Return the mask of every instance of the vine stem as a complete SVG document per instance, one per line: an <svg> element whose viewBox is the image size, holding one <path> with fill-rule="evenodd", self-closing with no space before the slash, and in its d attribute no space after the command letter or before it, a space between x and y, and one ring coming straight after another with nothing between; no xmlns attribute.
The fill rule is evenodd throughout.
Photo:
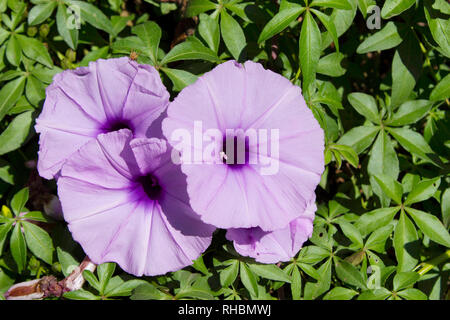
<svg viewBox="0 0 450 320"><path fill-rule="evenodd" d="M37 279L16 284L9 288L9 289L4 295L7 300L40 300L47 297L61 297L65 292L74 291L82 288L85 281L83 274L84 269L94 272L97 266L86 256L79 266L74 269L71 274L59 282L54 276L47 276Z"/></svg>
<svg viewBox="0 0 450 320"><path fill-rule="evenodd" d="M417 270L419 271L415 271L422 276L428 272L436 266L450 259L450 250L449 248L446 252L432 259L427 262L424 262L418 265L413 271Z"/></svg>

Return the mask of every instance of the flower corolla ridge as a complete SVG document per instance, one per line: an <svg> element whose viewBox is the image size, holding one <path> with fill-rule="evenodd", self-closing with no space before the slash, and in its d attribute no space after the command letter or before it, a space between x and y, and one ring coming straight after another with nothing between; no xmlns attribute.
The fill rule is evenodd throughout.
<svg viewBox="0 0 450 320"><path fill-rule="evenodd" d="M100 134L115 131L125 128L130 129L135 137L149 137L148 131L152 123L167 107L169 100L169 94L162 82L156 69L152 66L139 64L127 57L108 59L100 59L94 62L90 62L88 67L80 67L73 70L67 70L55 76L52 83L46 90L46 99L41 113L36 120L35 130L40 134L38 160L38 170L40 175L48 180L56 177L63 163L67 159L83 145Z"/></svg>
<svg viewBox="0 0 450 320"><path fill-rule="evenodd" d="M179 166L172 164L169 149L165 141L155 138L133 138L132 132L126 128L121 130L99 135L96 139L91 139L68 159L62 167L60 176L57 181L59 197L61 201L64 217L73 236L94 263L117 262L124 271L137 276L146 275L158 275L177 270L189 265L209 246L215 228L202 222L190 206L186 190L186 178Z"/></svg>
<svg viewBox="0 0 450 320"><path fill-rule="evenodd" d="M263 231L272 231L282 229L306 212L324 169L324 133L312 112L307 106L299 88L282 76L264 68L261 64L248 61L243 65L233 61L228 61L199 77L197 81L182 90L167 109L167 116L162 123L163 133L175 150L171 157L180 163L182 170L187 176L187 189L192 207L206 223L225 229L236 228L259 228Z"/></svg>

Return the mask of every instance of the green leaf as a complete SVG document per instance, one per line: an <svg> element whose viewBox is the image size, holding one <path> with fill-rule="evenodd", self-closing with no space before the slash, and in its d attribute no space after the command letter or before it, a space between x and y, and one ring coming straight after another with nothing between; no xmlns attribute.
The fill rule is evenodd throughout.
<svg viewBox="0 0 450 320"><path fill-rule="evenodd" d="M388 290L384 288L380 288L378 289L368 290L363 292L359 295L358 300L384 300L390 296L391 294L392 293Z"/></svg>
<svg viewBox="0 0 450 320"><path fill-rule="evenodd" d="M29 220L41 222L54 222L52 219L47 216L45 216L42 212L38 211L32 211L25 213L23 216L24 219Z"/></svg>
<svg viewBox="0 0 450 320"><path fill-rule="evenodd" d="M326 75L333 77L338 77L344 75L346 71L341 65L341 61L344 59L344 55L341 53L336 52L325 56L320 59L318 63L317 72L318 73Z"/></svg>
<svg viewBox="0 0 450 320"><path fill-rule="evenodd" d="M303 248L302 249L299 254L298 260L305 263L309 263L313 264L321 261L326 258L330 256L330 252L327 250L323 248L316 246L307 246Z"/></svg>
<svg viewBox="0 0 450 320"><path fill-rule="evenodd" d="M17 265L19 275L25 269L27 260L26 242L21 230L21 223L17 223L14 228L10 240L10 248L12 256Z"/></svg>
<svg viewBox="0 0 450 320"><path fill-rule="evenodd" d="M399 291L400 290L408 287L414 284L420 277L420 275L416 272L411 271L409 272L401 272L396 274L393 280L393 286L395 291Z"/></svg>
<svg viewBox="0 0 450 320"><path fill-rule="evenodd" d="M113 34L113 28L111 22L105 14L98 8L94 5L90 3L83 1L65 0L65 2L80 8L80 14L82 19L86 21L93 26L98 29L100 29L108 33Z"/></svg>
<svg viewBox="0 0 450 320"><path fill-rule="evenodd" d="M251 271L245 262L240 262L240 278L244 286L249 292L252 296L258 296L258 289L257 280L255 276Z"/></svg>
<svg viewBox="0 0 450 320"><path fill-rule="evenodd" d="M220 24L221 32L222 37L227 48L235 60L239 61L243 60L244 56L244 49L246 46L246 40L245 35L241 27L237 21L230 15L224 10L221 13L221 20Z"/></svg>
<svg viewBox="0 0 450 320"><path fill-rule="evenodd" d="M62 249L61 247L57 247L57 258L61 265L61 270L65 277L69 276L72 271L79 265L79 261L76 260L71 253L69 253L67 249Z"/></svg>
<svg viewBox="0 0 450 320"><path fill-rule="evenodd" d="M379 127L375 126L359 126L353 128L344 134L337 142L337 144L350 146L354 149L357 154L361 153L370 146L377 135L379 131Z"/></svg>
<svg viewBox="0 0 450 320"><path fill-rule="evenodd" d="M190 0L186 10L186 16L188 17L192 17L204 12L215 9L217 6L216 4L208 0Z"/></svg>
<svg viewBox="0 0 450 320"><path fill-rule="evenodd" d="M400 14L404 11L408 9L414 4L415 4L416 0L386 0L381 11L382 18L384 19L388 19L394 16L396 16Z"/></svg>
<svg viewBox="0 0 450 320"><path fill-rule="evenodd" d="M259 276L263 278L272 280L285 282L290 283L291 281L290 277L287 276L280 268L275 265L271 264L248 264L250 270Z"/></svg>
<svg viewBox="0 0 450 320"><path fill-rule="evenodd" d="M308 10L304 16L304 20L302 23L302 25L299 43L299 56L300 64L303 75L303 91L308 92L309 85L315 80L315 75L320 56L321 50L321 35L320 30L317 24Z"/></svg>
<svg viewBox="0 0 450 320"><path fill-rule="evenodd" d="M37 226L31 223L24 221L22 223L26 240L27 246L34 255L49 264L52 264L52 258L54 249L53 245L52 240L48 234L44 230Z"/></svg>
<svg viewBox="0 0 450 320"><path fill-rule="evenodd" d="M331 290L324 296L323 300L351 300L354 296L358 294L358 292L351 289L346 288L342 287L336 287Z"/></svg>
<svg viewBox="0 0 450 320"><path fill-rule="evenodd" d="M358 288L366 288L366 285L362 276L360 272L358 269L348 262L344 260L338 260L340 261L335 261L336 273L339 279L346 283L347 283L354 286Z"/></svg>
<svg viewBox="0 0 450 320"><path fill-rule="evenodd" d="M57 10L56 19L58 33L62 36L67 45L74 50L77 48L79 32L77 28L69 28L69 20L74 17L69 16L67 12L67 8L61 3L60 3Z"/></svg>
<svg viewBox="0 0 450 320"><path fill-rule="evenodd" d="M450 223L450 188L448 188L443 192L441 201L442 219L444 224L447 229Z"/></svg>
<svg viewBox="0 0 450 320"><path fill-rule="evenodd" d="M182 70L167 68L161 68L162 71L169 77L173 84L174 85L173 90L176 91L180 91L187 86L195 82L198 78L197 76L189 72Z"/></svg>
<svg viewBox="0 0 450 320"><path fill-rule="evenodd" d="M53 11L57 5L57 1L49 1L49 2L41 4L39 4L33 7L28 14L28 21L29 25L36 25L41 23L45 21L53 12Z"/></svg>
<svg viewBox="0 0 450 320"><path fill-rule="evenodd" d="M160 27L154 22L150 21L147 21L142 24L137 25L132 28L132 32L138 36L144 43L145 45L149 47L150 57L155 65L158 60L158 50L162 32Z"/></svg>
<svg viewBox="0 0 450 320"><path fill-rule="evenodd" d="M409 152L415 154L421 158L427 160L431 161L434 163L436 162L431 159L434 154L433 151L425 140L422 135L410 129L404 127L402 128L386 128L391 135Z"/></svg>
<svg viewBox="0 0 450 320"><path fill-rule="evenodd" d="M403 189L401 184L395 180L390 176L383 174L379 174L381 175L375 175L374 177L378 184L386 195L388 196L398 204L400 205L402 202Z"/></svg>
<svg viewBox="0 0 450 320"><path fill-rule="evenodd" d="M412 101L408 101L402 104L394 115L390 120L386 122L388 125L395 126L403 126L407 124L411 124L416 122L423 118L429 111L432 106L431 102L427 100L414 100Z"/></svg>
<svg viewBox="0 0 450 320"><path fill-rule="evenodd" d="M200 22L198 26L198 30L200 35L206 42L211 49L217 54L219 48L220 42L220 30L219 25L217 19L212 18L206 14L201 13L199 16Z"/></svg>
<svg viewBox="0 0 450 320"><path fill-rule="evenodd" d="M369 161L367 166L367 170L370 175L378 175L382 174L387 175L395 179L398 177L399 171L399 161L391 140L384 130L381 130L371 150Z"/></svg>
<svg viewBox="0 0 450 320"><path fill-rule="evenodd" d="M400 209L399 207L391 207L385 208L376 209L372 211L365 213L354 223L355 227L361 232L362 236L365 236L376 230L385 226L391 222L395 215Z"/></svg>
<svg viewBox="0 0 450 320"><path fill-rule="evenodd" d="M439 101L447 99L450 95L450 74L447 74L444 78L439 81L439 83L435 86L430 95L430 100L433 101Z"/></svg>
<svg viewBox="0 0 450 320"><path fill-rule="evenodd" d="M413 224L403 211L402 211L394 232L393 244L395 249L395 254L397 258L397 268L398 272L409 271L416 266L418 260L417 255L418 257L418 237L417 232Z"/></svg>
<svg viewBox="0 0 450 320"><path fill-rule="evenodd" d="M316 298L328 290L329 290L331 283L331 267L332 267L331 263L332 259L330 258L319 267L318 271L321 276L321 280L315 283L311 282L306 282L304 290L304 300L311 300Z"/></svg>
<svg viewBox="0 0 450 320"><path fill-rule="evenodd" d="M391 234L394 228L395 227L391 224L390 224L383 227L377 229L370 235L365 244L364 247L370 250L372 250L376 251L380 253L384 253L385 251L384 247L387 240Z"/></svg>
<svg viewBox="0 0 450 320"><path fill-rule="evenodd" d="M49 68L53 68L53 63L48 51L44 45L39 40L21 35L17 34L17 39L20 45L25 56L42 64Z"/></svg>
<svg viewBox="0 0 450 320"><path fill-rule="evenodd" d="M27 202L29 198L29 191L28 187L25 187L18 192L14 195L11 201L11 208L16 216L17 216L21 213Z"/></svg>
<svg viewBox="0 0 450 320"><path fill-rule="evenodd" d="M21 59L22 53L21 55L22 50L20 46L20 44L17 39L17 35L12 35L7 43L6 52L6 56L8 60L11 64L15 66L19 66Z"/></svg>
<svg viewBox="0 0 450 320"><path fill-rule="evenodd" d="M402 38L399 32L397 25L390 21L381 30L370 36L366 39L359 45L357 49L357 53L361 54L369 52L386 50L398 46L402 42Z"/></svg>
<svg viewBox="0 0 450 320"><path fill-rule="evenodd" d="M145 283L145 284L140 285L134 290L133 295L129 298L132 300L160 300L170 298L170 296L165 294L159 290L153 285L149 283Z"/></svg>
<svg viewBox="0 0 450 320"><path fill-rule="evenodd" d="M125 282L109 291L108 291L104 294L109 297L128 296L132 294L133 290L137 288L139 286L147 283L146 281L142 280L134 279L136 280L130 280Z"/></svg>
<svg viewBox="0 0 450 320"><path fill-rule="evenodd" d="M12 220L9 221L1 225L0 226L0 256L2 256L3 248L6 238L12 227L14 221Z"/></svg>
<svg viewBox="0 0 450 320"><path fill-rule="evenodd" d="M424 7L425 12L425 16L432 35L434 39L439 46L443 54L448 58L450 57L450 38L449 33L450 25L450 21L447 16L443 16L439 11L433 9L426 4Z"/></svg>
<svg viewBox="0 0 450 320"><path fill-rule="evenodd" d="M410 288L397 292L398 295L403 298L409 300L428 300L428 298L426 294L419 290L414 288Z"/></svg>
<svg viewBox="0 0 450 320"><path fill-rule="evenodd" d="M97 50L94 50L85 55L81 62L80 61L80 66L85 66L85 67L89 65L89 62L98 60L99 59L106 59L108 55L109 47L108 45Z"/></svg>
<svg viewBox="0 0 450 320"><path fill-rule="evenodd" d="M100 284L98 280L94 274L89 270L84 270L83 273L83 278L94 288L98 291L100 291Z"/></svg>
<svg viewBox="0 0 450 320"><path fill-rule="evenodd" d="M26 97L28 100L32 105L37 107L41 101L45 99L45 87L43 83L35 77L33 75L29 75L27 79L26 87L25 89Z"/></svg>
<svg viewBox="0 0 450 320"><path fill-rule="evenodd" d="M358 156L354 150L350 147L345 145L340 145L334 144L330 147L334 150L338 150L336 151L345 158L353 167L357 168L359 163L359 160Z"/></svg>
<svg viewBox="0 0 450 320"><path fill-rule="evenodd" d="M67 299L76 300L101 300L101 297L97 296L90 292L83 289L79 289L79 290L72 291L64 293L63 297Z"/></svg>
<svg viewBox="0 0 450 320"><path fill-rule="evenodd" d="M338 37L344 34L350 27L353 23L357 10L357 4L355 0L348 1L353 8L350 10L343 10L337 9L332 11L330 18L330 22L334 24L336 31ZM333 40L334 42L332 35L328 31L322 34L322 49L326 48L330 45Z"/></svg>
<svg viewBox="0 0 450 320"><path fill-rule="evenodd" d="M0 135L0 155L2 155L17 149L21 146L28 136L31 126L34 120L33 116L33 112L29 111L21 114L14 118L12 122L8 126Z"/></svg>
<svg viewBox="0 0 450 320"><path fill-rule="evenodd" d="M221 271L220 272L220 281L223 287L227 287L231 285L236 279L239 271L239 260L232 260L232 263L226 268Z"/></svg>
<svg viewBox="0 0 450 320"><path fill-rule="evenodd" d="M328 8L334 8L339 9L350 10L353 8L347 0L313 0L310 5L311 7L318 6Z"/></svg>
<svg viewBox="0 0 450 320"><path fill-rule="evenodd" d="M302 270L308 275L317 280L320 280L321 276L318 272L312 265L304 263L301 263L297 261L297 266Z"/></svg>
<svg viewBox="0 0 450 320"><path fill-rule="evenodd" d="M100 289L99 291L101 295L103 295L107 285L109 281L114 273L116 267L116 263L103 263L97 267L97 272L99 280L100 285Z"/></svg>
<svg viewBox="0 0 450 320"><path fill-rule="evenodd" d="M165 56L161 62L161 66L167 64L171 62L182 60L197 60L195 59L205 60L218 63L219 59L215 53L215 52L208 48L203 45L200 40L194 37L189 37L187 40L179 44L172 48L170 52Z"/></svg>
<svg viewBox="0 0 450 320"><path fill-rule="evenodd" d="M12 185L14 184L14 170L12 166L7 162L2 159L0 159L0 179L5 182Z"/></svg>
<svg viewBox="0 0 450 320"><path fill-rule="evenodd" d="M319 19L323 25L324 25L332 39L337 51L338 53L339 51L339 46L338 37L335 25L334 24L331 17L326 15L320 11L314 9L310 9ZM340 61L339 63L339 68L340 66ZM351 10L351 5L350 8Z"/></svg>
<svg viewBox="0 0 450 320"><path fill-rule="evenodd" d="M362 237L358 229L351 224L343 220L339 222L339 224L342 230L346 237L350 239L352 242L358 246L358 248L362 248L364 244L363 241Z"/></svg>
<svg viewBox="0 0 450 320"><path fill-rule="evenodd" d="M363 93L356 92L348 95L348 100L353 107L356 111L367 119L377 124L380 123L380 117L375 99L371 96Z"/></svg>
<svg viewBox="0 0 450 320"><path fill-rule="evenodd" d="M409 205L426 200L433 196L439 187L440 183L440 179L438 176L437 178L424 180L416 184L415 184L404 203L405 205Z"/></svg>
<svg viewBox="0 0 450 320"><path fill-rule="evenodd" d="M418 43L418 42L412 32L408 32L403 41L394 54L392 65L392 84L391 105L394 109L409 98L421 73L423 63L422 52Z"/></svg>
<svg viewBox="0 0 450 320"><path fill-rule="evenodd" d="M10 32L7 31L0 27L0 45L2 45L5 40L10 36Z"/></svg>
<svg viewBox="0 0 450 320"><path fill-rule="evenodd" d="M404 209L410 214L414 221L421 230L426 235L432 240L440 244L450 248L450 235L440 220L435 216L431 214L415 209L408 207Z"/></svg>
<svg viewBox="0 0 450 320"><path fill-rule="evenodd" d="M368 11L368 10L371 6L376 4L375 1L376 0L358 0L358 6L360 10L360 11L365 19L366 19Z"/></svg>
<svg viewBox="0 0 450 320"><path fill-rule="evenodd" d="M298 267L297 266L293 266L292 277L291 289L292 297L293 300L300 300L301 296L301 286L302 282L300 272Z"/></svg>
<svg viewBox="0 0 450 320"><path fill-rule="evenodd" d="M270 38L284 30L290 23L297 19L300 14L305 11L305 8L300 5L292 3L289 7L281 10L276 14L272 18L265 26L260 34L258 40L258 44Z"/></svg>

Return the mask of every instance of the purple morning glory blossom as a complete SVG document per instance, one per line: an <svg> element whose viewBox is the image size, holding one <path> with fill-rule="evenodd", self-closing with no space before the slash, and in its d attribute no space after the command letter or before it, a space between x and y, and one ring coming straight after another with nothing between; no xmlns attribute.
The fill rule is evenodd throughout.
<svg viewBox="0 0 450 320"><path fill-rule="evenodd" d="M131 130L123 129L118 131L98 135L97 139L91 139L68 159L62 167L58 183L58 194L61 201L65 219L74 239L81 244L82 248L94 263L116 262L127 272L137 276L146 275L157 275L180 269L190 264L209 246L214 227L204 224L190 207L186 189L186 178L179 167L173 164L165 141L155 138L133 138Z"/></svg>
<svg viewBox="0 0 450 320"><path fill-rule="evenodd" d="M301 89L282 76L263 68L261 64L248 61L243 65L229 60L201 76L195 83L183 89L167 109L167 117L163 122L163 132L171 145L180 152L182 170L187 176L187 189L192 207L206 223L225 229L258 227L265 232L286 228L289 223L303 215L313 197L324 168L324 133L302 97ZM241 152L240 160L233 151L233 140L235 152L240 140ZM227 130L243 130L244 134L228 135ZM267 166L275 170L264 172Z"/></svg>
<svg viewBox="0 0 450 320"><path fill-rule="evenodd" d="M46 98L42 112L36 121L35 129L40 135L40 144L38 170L41 176L47 179L55 177L66 159L87 142L101 134L125 128L131 129L135 137L146 137L151 124L165 109L169 101L169 94L163 84L157 71L149 65L141 65L126 57L106 60L101 59L90 63L88 67L81 67L74 70L67 70L55 76L52 83L46 90Z"/></svg>
<svg viewBox="0 0 450 320"><path fill-rule="evenodd" d="M288 226L284 228L270 232L265 232L259 228L239 229L229 229L226 235L227 239L234 242L234 247L238 253L244 256L248 256L253 258L257 261L263 263L276 263L282 261L288 261L295 256L302 246L305 241L312 235L315 212L317 208L315 204L315 196L314 200L310 202L302 215L290 222Z"/></svg>

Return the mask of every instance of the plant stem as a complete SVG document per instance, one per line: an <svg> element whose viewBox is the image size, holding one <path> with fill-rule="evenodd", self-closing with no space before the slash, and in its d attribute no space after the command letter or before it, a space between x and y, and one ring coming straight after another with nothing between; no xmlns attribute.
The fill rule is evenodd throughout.
<svg viewBox="0 0 450 320"><path fill-rule="evenodd" d="M450 259L450 250L449 248L446 252L432 259L427 262L424 262L418 265L414 270L420 269L419 270L415 272L419 273L422 276L428 272L436 266Z"/></svg>

